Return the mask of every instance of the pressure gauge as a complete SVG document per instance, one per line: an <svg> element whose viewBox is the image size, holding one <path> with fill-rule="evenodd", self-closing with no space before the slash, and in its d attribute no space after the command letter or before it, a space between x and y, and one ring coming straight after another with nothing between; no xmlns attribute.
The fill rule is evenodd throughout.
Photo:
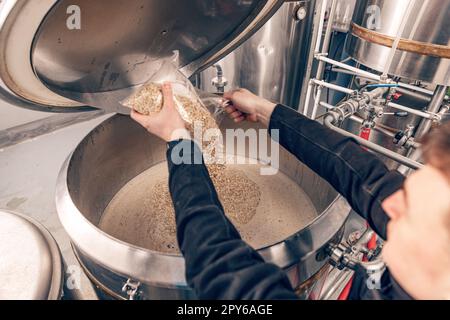
<svg viewBox="0 0 450 320"><path fill-rule="evenodd" d="M303 6L299 6L295 9L295 13L294 16L295 20L300 21L304 20L306 18L307 14L307 9Z"/></svg>

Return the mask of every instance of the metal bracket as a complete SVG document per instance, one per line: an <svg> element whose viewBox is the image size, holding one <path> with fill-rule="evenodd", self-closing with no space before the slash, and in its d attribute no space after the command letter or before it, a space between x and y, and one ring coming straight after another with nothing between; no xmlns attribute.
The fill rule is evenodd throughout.
<svg viewBox="0 0 450 320"><path fill-rule="evenodd" d="M128 296L128 300L138 300L140 295L140 290L141 283L133 280L129 278L122 288L122 292L127 294Z"/></svg>

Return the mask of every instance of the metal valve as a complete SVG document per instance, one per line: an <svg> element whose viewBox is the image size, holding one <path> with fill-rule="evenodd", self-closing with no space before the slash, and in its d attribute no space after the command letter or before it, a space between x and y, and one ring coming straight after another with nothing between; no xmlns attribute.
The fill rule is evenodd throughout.
<svg viewBox="0 0 450 320"><path fill-rule="evenodd" d="M406 129L403 131L398 132L395 136L393 140L394 144L398 144L397 145L409 147L410 146L412 142L412 138L415 127L412 125L408 125Z"/></svg>
<svg viewBox="0 0 450 320"><path fill-rule="evenodd" d="M217 77L213 78L212 81L212 85L216 88L217 92L218 93L222 94L225 92L225 88L228 84L228 80L223 76L223 70L221 66L217 64L213 66L216 68L217 72Z"/></svg>
<svg viewBox="0 0 450 320"><path fill-rule="evenodd" d="M340 270L348 268L352 270L356 270L361 267L370 273L381 272L387 267L382 260L376 258L381 251L382 247L378 246L373 250L367 249L366 244L373 235L373 231L366 231L357 241L356 243L334 245L329 248L330 264ZM361 257L365 255L369 261L362 261Z"/></svg>

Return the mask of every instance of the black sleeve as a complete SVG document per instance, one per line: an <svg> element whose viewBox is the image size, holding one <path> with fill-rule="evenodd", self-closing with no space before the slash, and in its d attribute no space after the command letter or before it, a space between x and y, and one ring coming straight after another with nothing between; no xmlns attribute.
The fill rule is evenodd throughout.
<svg viewBox="0 0 450 320"><path fill-rule="evenodd" d="M385 270L381 276L369 275L365 269L359 266L355 271L351 289L348 300L367 300L371 301L376 300L398 300L402 301L409 300L414 300L398 283L389 272L389 270Z"/></svg>
<svg viewBox="0 0 450 320"><path fill-rule="evenodd" d="M379 234L382 238L386 239L386 227L389 220L381 205L384 200L402 187L405 178L398 171L389 171L382 161L374 155L361 147L355 140L337 133L285 106L278 105L271 118L270 130L278 130L279 143L315 172L330 183L338 192L344 196L355 211L368 221L373 230Z"/></svg>
<svg viewBox="0 0 450 320"><path fill-rule="evenodd" d="M197 159L202 159L201 152L198 146L192 141L184 140L183 141L170 143L167 154L170 175L169 184L176 214L178 243L186 261L186 275L188 283L194 290L200 299L297 299L295 295L285 273L275 265L265 263L261 256L243 241L235 228L226 217L206 167L204 164L192 164ZM184 164L178 164L180 158L184 159Z"/></svg>

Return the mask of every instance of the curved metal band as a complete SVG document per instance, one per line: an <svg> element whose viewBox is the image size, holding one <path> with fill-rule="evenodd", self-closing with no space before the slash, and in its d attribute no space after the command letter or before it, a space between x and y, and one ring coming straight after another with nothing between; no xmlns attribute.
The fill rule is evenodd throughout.
<svg viewBox="0 0 450 320"><path fill-rule="evenodd" d="M79 256L78 252L76 251L75 247L72 242L71 244L72 252L73 252L76 259L86 276L89 280L95 286L105 294L111 297L116 300L126 301L127 299L114 292L114 291L110 289L103 284L96 278L84 264Z"/></svg>
<svg viewBox="0 0 450 320"><path fill-rule="evenodd" d="M448 46L433 44L417 41L411 40L401 39L398 46L399 50L423 55L436 57L450 59L450 47ZM383 46L392 48L393 44L395 40L394 37L388 36L378 32L367 29L356 24L352 22L352 34L357 37L363 40Z"/></svg>

